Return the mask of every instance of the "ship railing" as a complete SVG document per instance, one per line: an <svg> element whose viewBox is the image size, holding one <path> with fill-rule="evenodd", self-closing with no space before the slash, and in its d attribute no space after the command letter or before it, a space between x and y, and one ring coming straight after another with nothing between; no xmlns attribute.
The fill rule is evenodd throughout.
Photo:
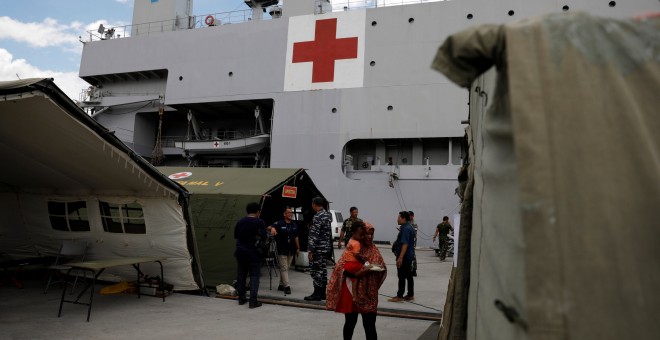
<svg viewBox="0 0 660 340"><path fill-rule="evenodd" d="M161 136L161 142L164 147L175 147L175 142L197 142L220 141L222 140L227 141L253 137L258 136L264 134L259 130L247 130L243 131L218 131L216 136L200 136L200 139L193 136Z"/></svg>
<svg viewBox="0 0 660 340"><path fill-rule="evenodd" d="M315 0L315 14L320 14L332 12L344 11L367 8L374 8L424 3L430 2L449 1L451 0L334 0L330 3L326 0Z"/></svg>
<svg viewBox="0 0 660 340"><path fill-rule="evenodd" d="M180 30L204 28L232 24L244 23L252 20L252 9L244 10L198 15L162 21L158 21L138 24L112 27L107 28L102 26L97 30L87 30L88 41L94 41L124 38L133 36L157 34L164 32ZM266 14L260 20L268 20L272 18Z"/></svg>

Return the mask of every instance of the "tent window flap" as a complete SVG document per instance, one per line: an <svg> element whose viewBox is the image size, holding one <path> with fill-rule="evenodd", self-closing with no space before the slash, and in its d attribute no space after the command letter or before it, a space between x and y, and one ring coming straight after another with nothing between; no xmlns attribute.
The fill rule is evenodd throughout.
<svg viewBox="0 0 660 340"><path fill-rule="evenodd" d="M121 204L117 204L105 202L99 202L104 231L114 233L145 234L146 232L146 228L143 209L142 206L137 203Z"/></svg>
<svg viewBox="0 0 660 340"><path fill-rule="evenodd" d="M90 231L89 219L88 217L86 201L62 202L48 201L48 209L50 222L53 229L63 231L70 231L74 232L81 231Z"/></svg>

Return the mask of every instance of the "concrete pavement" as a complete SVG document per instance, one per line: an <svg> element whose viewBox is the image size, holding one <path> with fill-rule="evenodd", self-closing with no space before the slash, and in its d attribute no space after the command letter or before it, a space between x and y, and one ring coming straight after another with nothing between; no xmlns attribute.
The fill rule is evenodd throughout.
<svg viewBox="0 0 660 340"><path fill-rule="evenodd" d="M134 295L105 295L95 294L90 323L86 322L86 306L65 304L61 318L57 318L60 290L55 287L46 294L42 293L45 282L38 274L35 278L24 280L25 289L18 289L10 285L0 286L0 339L110 339L134 337L142 339L252 339L264 337L275 337L285 339L338 339L342 337L343 315L328 311L268 304L256 309L248 309L247 305L239 306L235 300L222 299L173 293L165 302L158 298L143 296L140 300ZM439 315L437 311L442 309L450 267L450 262L441 263L431 250L419 250L418 255L419 268L416 283L415 303L392 303L385 301L388 297L382 295L378 309L405 313L416 312L422 314ZM377 320L377 328L380 339L436 339L438 322L427 320L381 316ZM291 273L293 296L287 297L293 301L311 293L311 278L306 273ZM396 272L389 247L382 247L381 251L388 265L388 277L380 293L392 296L396 289ZM264 298L284 298L282 292L277 291L277 278L273 279L273 291L268 290L269 278L265 267L262 273L260 295ZM364 339L364 331L359 321L353 339Z"/></svg>

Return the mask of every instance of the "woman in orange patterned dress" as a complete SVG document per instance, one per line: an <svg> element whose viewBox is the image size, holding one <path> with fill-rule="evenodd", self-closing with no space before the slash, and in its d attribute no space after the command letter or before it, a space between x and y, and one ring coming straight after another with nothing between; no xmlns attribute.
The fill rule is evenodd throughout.
<svg viewBox="0 0 660 340"><path fill-rule="evenodd" d="M374 228L371 224L364 222L353 222L353 235L359 234L355 239L362 239L361 250L361 257L367 261L364 265L358 261L346 261L352 257L345 252L335 266L327 290L326 309L345 314L345 323L343 329L343 339L351 339L359 314L361 314L367 340L377 339L377 334L375 326L378 301L378 291L386 277L386 267L383 258L378 249L373 243L374 233ZM347 286L349 282L356 286L352 289Z"/></svg>

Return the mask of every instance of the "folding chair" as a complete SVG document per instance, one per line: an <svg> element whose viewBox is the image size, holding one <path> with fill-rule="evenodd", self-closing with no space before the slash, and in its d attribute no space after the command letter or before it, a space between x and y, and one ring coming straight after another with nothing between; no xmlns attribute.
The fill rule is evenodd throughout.
<svg viewBox="0 0 660 340"><path fill-rule="evenodd" d="M67 282L63 279L56 281L52 281L54 274L61 276L63 271L68 271L71 267L66 265L67 262L83 262L85 259L86 250L88 243L71 240L63 240L60 250L53 265L49 267L51 271L46 288L45 287L44 294L47 293L49 286L61 282ZM74 291L79 276L77 274L73 284L72 292Z"/></svg>

